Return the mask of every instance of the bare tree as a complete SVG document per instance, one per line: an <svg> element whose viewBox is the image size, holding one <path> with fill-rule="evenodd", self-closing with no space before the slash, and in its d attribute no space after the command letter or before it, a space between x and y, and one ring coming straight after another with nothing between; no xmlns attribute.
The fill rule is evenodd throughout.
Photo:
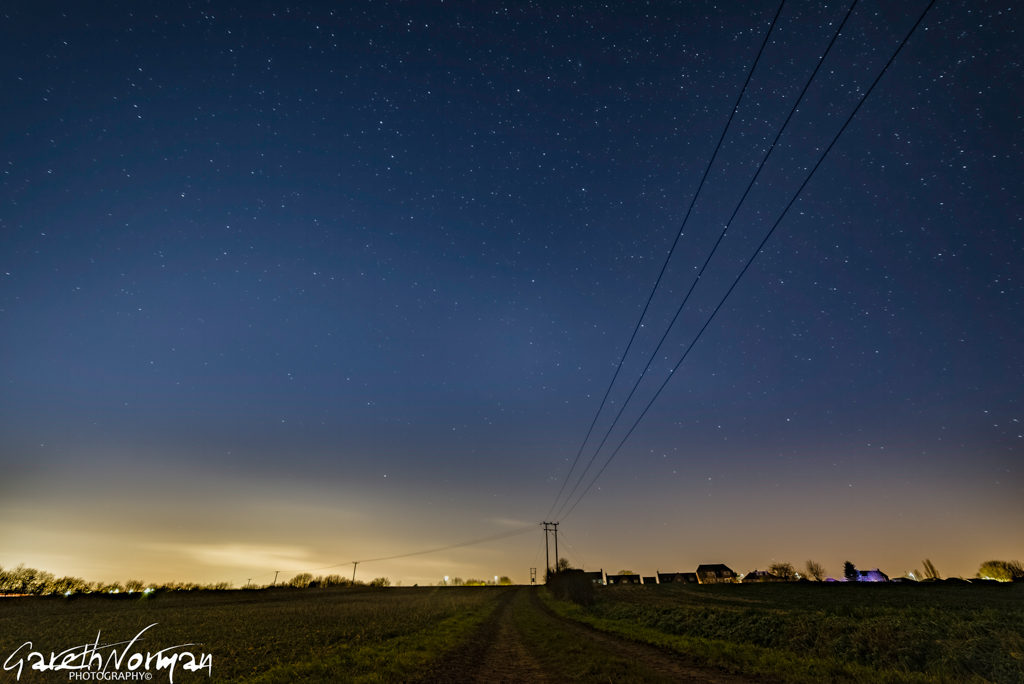
<svg viewBox="0 0 1024 684"><path fill-rule="evenodd" d="M925 579L934 580L940 579L940 575L934 565L928 558L921 562L923 563Z"/></svg>
<svg viewBox="0 0 1024 684"><path fill-rule="evenodd" d="M307 588L313 580L312 574L307 572L298 574L289 580L288 585L293 587L302 588Z"/></svg>
<svg viewBox="0 0 1024 684"><path fill-rule="evenodd" d="M816 581L822 581L826 576L826 571L822 565L812 560L807 560L805 566L805 575L812 578Z"/></svg>
<svg viewBox="0 0 1024 684"><path fill-rule="evenodd" d="M343 586L347 586L351 584L351 579L337 574L324 576L322 586L328 587Z"/></svg>
<svg viewBox="0 0 1024 684"><path fill-rule="evenodd" d="M54 593L67 594L87 592L90 584L81 578L64 576L55 580L53 584L53 589Z"/></svg>
<svg viewBox="0 0 1024 684"><path fill-rule="evenodd" d="M977 578L995 579L1001 581L1012 581L1024 578L1024 568L1019 561L1000 561L994 560L982 563L977 574Z"/></svg>
<svg viewBox="0 0 1024 684"><path fill-rule="evenodd" d="M769 565L768 570L771 574L775 575L785 581L792 581L796 579L796 572L792 564L788 562L779 562Z"/></svg>

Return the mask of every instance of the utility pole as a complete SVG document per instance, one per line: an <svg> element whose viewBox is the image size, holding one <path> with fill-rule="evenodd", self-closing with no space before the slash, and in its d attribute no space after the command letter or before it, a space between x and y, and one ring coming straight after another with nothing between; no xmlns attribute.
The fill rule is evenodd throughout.
<svg viewBox="0 0 1024 684"><path fill-rule="evenodd" d="M272 586L276 586L276 584L279 572L281 572L279 570L275 570L275 577Z"/></svg>
<svg viewBox="0 0 1024 684"><path fill-rule="evenodd" d="M550 563L548 546L548 542L549 522L544 522L542 523L545 534L545 558L546 562L545 573L545 584L547 580L550 573Z"/></svg>
<svg viewBox="0 0 1024 684"><path fill-rule="evenodd" d="M353 567L352 584L355 585L356 571L359 561L353 561Z"/></svg>
<svg viewBox="0 0 1024 684"><path fill-rule="evenodd" d="M557 528L559 523L555 522L543 522L545 534L545 544L546 566L545 583L551 570L550 559L548 547L548 533L553 531L555 534L556 567L557 571L558 554L557 541Z"/></svg>
<svg viewBox="0 0 1024 684"><path fill-rule="evenodd" d="M249 578L247 579L246 588L249 588L251 581L252 578Z"/></svg>
<svg viewBox="0 0 1024 684"><path fill-rule="evenodd" d="M557 573L559 566L559 560L560 558L558 550L558 527L559 523L555 522L557 523L553 523L554 529L554 541L555 549L556 563L555 568Z"/></svg>

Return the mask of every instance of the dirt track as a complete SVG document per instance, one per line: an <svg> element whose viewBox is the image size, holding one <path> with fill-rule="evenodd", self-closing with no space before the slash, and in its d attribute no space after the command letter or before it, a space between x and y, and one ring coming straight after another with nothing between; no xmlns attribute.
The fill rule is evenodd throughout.
<svg viewBox="0 0 1024 684"><path fill-rule="evenodd" d="M553 614L541 603L534 588L516 588L503 595L496 611L465 644L445 657L422 682L562 682L566 681L661 682L736 684L753 680L695 666L680 655L610 635Z"/></svg>

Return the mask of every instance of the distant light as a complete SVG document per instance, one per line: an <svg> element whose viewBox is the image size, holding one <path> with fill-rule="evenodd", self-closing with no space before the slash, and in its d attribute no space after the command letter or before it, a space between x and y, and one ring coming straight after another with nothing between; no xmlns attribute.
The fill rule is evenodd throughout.
<svg viewBox="0 0 1024 684"><path fill-rule="evenodd" d="M63 595L66 597L71 595L72 592L69 590L67 591L65 591Z"/></svg>

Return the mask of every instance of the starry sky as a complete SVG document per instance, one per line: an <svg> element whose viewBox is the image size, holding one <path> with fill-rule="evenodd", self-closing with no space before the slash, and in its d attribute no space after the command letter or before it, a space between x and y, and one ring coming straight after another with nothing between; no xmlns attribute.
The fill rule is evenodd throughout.
<svg viewBox="0 0 1024 684"><path fill-rule="evenodd" d="M677 233L683 232L573 479L618 411L849 6L787 0L685 227L681 223L777 9L777 2L427 2L4 3L0 25L0 124L0 566L27 565L90 579L270 582L275 570L350 573L350 561L392 557L530 528L527 534L359 566L360 578L384 575L408 585L450 576L529 579L529 568L545 565L541 520L547 520ZM938 0L906 44L643 420L560 527L560 551L576 565L649 574L723 561L739 572L813 558L837 576L845 560L900 576L930 558L942 574L971 576L989 558L1024 559L1024 356L1024 234L1021 227L1021 11L1007 2ZM591 478L681 355L927 4L860 0L595 464Z"/></svg>

